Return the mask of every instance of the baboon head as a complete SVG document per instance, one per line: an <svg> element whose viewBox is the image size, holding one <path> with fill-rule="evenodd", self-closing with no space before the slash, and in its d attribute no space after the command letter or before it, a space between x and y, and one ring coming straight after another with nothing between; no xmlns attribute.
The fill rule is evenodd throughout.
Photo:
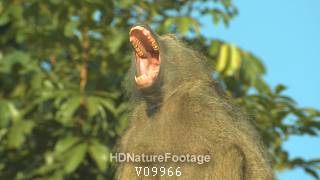
<svg viewBox="0 0 320 180"><path fill-rule="evenodd" d="M157 96L162 96L170 94L173 90L182 84L198 80L212 80L210 76L210 72L206 65L206 61L204 61L204 57L198 53L187 47L178 41L176 37L172 35L159 36L146 25L137 25L132 27L129 33L131 43L134 50L134 58L130 74L129 75L129 81L133 82L134 88L141 96L141 92L144 97Z"/></svg>

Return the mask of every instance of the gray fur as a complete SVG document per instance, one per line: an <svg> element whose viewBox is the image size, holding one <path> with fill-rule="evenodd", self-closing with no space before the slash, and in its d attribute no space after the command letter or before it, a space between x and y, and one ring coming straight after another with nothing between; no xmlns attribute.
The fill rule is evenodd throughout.
<svg viewBox="0 0 320 180"><path fill-rule="evenodd" d="M139 154L162 154L167 153L178 154L209 154L211 158L210 162L202 165L191 163L119 163L116 178L120 180L149 179L170 179L203 180L265 180L274 179L273 173L266 157L266 152L257 132L251 124L245 112L233 104L231 99L227 97L220 91L212 77L205 58L198 53L187 47L171 35L158 37L161 62L160 73L156 83L153 87L146 90L138 89L133 82L135 70L134 65L129 74L127 86L131 99L132 108L129 116L130 124L119 144L118 152L127 152ZM164 176L146 177L142 175L138 177L134 166L163 167L181 167L182 176Z"/></svg>

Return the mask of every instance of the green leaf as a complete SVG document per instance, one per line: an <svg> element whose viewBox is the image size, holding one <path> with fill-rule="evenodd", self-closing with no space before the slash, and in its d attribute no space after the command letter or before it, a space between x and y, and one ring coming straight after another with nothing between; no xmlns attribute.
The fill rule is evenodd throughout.
<svg viewBox="0 0 320 180"><path fill-rule="evenodd" d="M227 8L228 8L232 5L231 0L225 0L221 2L223 3L223 5Z"/></svg>
<svg viewBox="0 0 320 180"><path fill-rule="evenodd" d="M10 19L7 13L4 13L0 15L0 26L7 24L10 20Z"/></svg>
<svg viewBox="0 0 320 180"><path fill-rule="evenodd" d="M165 18L167 19L165 20L163 25L164 29L168 30L171 25L175 24L175 18L173 17L167 17L169 18Z"/></svg>
<svg viewBox="0 0 320 180"><path fill-rule="evenodd" d="M186 17L180 17L178 21L179 22L178 29L180 31L181 35L183 35L187 34L187 33L189 29L190 22L190 18Z"/></svg>
<svg viewBox="0 0 320 180"><path fill-rule="evenodd" d="M10 9L9 9L12 14L15 18L20 19L21 16L22 18L23 10L22 6L18 5L13 5L13 7L12 5Z"/></svg>
<svg viewBox="0 0 320 180"><path fill-rule="evenodd" d="M34 123L31 121L18 121L13 124L13 125L10 129L8 135L8 146L11 148L18 148L24 143L26 136L30 133L34 126Z"/></svg>
<svg viewBox="0 0 320 180"><path fill-rule="evenodd" d="M214 25L218 26L216 25L218 25L220 21L220 17L219 14L214 14L213 17L213 21Z"/></svg>
<svg viewBox="0 0 320 180"><path fill-rule="evenodd" d="M277 85L275 89L275 93L278 94L279 94L286 89L286 86L279 84L281 85Z"/></svg>
<svg viewBox="0 0 320 180"><path fill-rule="evenodd" d="M24 67L24 69L27 69L34 70L34 65L31 61L30 54L27 53L19 50L15 51L14 51L9 54L5 54L3 58L0 62L1 64L1 71L7 73L11 73L11 72L15 66L20 65Z"/></svg>
<svg viewBox="0 0 320 180"><path fill-rule="evenodd" d="M104 145L100 143L96 140L93 140L89 147L89 153L92 158L93 158L100 170L101 171L105 171L107 167L107 163L109 159L109 149Z"/></svg>
<svg viewBox="0 0 320 180"><path fill-rule="evenodd" d="M309 174L313 176L314 178L319 179L320 177L317 173L316 170L314 170L310 168L307 167L303 169Z"/></svg>
<svg viewBox="0 0 320 180"><path fill-rule="evenodd" d="M213 40L215 41L211 41L211 44L209 50L209 54L212 56L216 56L219 52L219 43L220 45L219 41Z"/></svg>
<svg viewBox="0 0 320 180"><path fill-rule="evenodd" d="M80 138L75 136L69 136L64 138L63 138L59 140L56 144L54 148L54 151L55 155L59 156L60 155L65 152L69 149L74 145L80 141Z"/></svg>
<svg viewBox="0 0 320 180"><path fill-rule="evenodd" d="M116 132L117 134L121 134L127 127L128 122L128 118L126 113L124 113L118 116L118 123L116 127Z"/></svg>
<svg viewBox="0 0 320 180"><path fill-rule="evenodd" d="M87 100L87 105L89 117L92 117L98 113L99 109L100 105L101 107L100 100L100 99L96 97L88 97Z"/></svg>
<svg viewBox="0 0 320 180"><path fill-rule="evenodd" d="M59 121L63 123L67 123L70 122L73 118L73 116L75 112L78 108L80 105L82 101L82 97L80 96L75 96L71 97L61 105L61 107L58 112L57 114L58 118L58 122Z"/></svg>
<svg viewBox="0 0 320 180"><path fill-rule="evenodd" d="M66 162L64 168L65 172L67 173L71 173L76 170L81 163L84 159L87 149L87 145L85 142L74 147L68 152Z"/></svg>
<svg viewBox="0 0 320 180"><path fill-rule="evenodd" d="M119 6L120 7L125 9L128 8L132 7L132 5L136 2L132 0L120 0L118 4Z"/></svg>
<svg viewBox="0 0 320 180"><path fill-rule="evenodd" d="M0 128L5 128L9 125L10 119L12 114L10 112L9 103L11 103L3 100L1 101L0 102Z"/></svg>
<svg viewBox="0 0 320 180"><path fill-rule="evenodd" d="M70 21L66 24L66 25L64 29L64 35L67 37L71 37L75 35L75 32L79 23L76 21L72 20Z"/></svg>
<svg viewBox="0 0 320 180"><path fill-rule="evenodd" d="M265 73L266 71L264 66L262 62L263 61L260 61L257 57L250 53L248 55L251 62L256 70L257 74L261 75Z"/></svg>
<svg viewBox="0 0 320 180"><path fill-rule="evenodd" d="M126 37L124 34L118 31L113 29L111 36L108 37L109 40L104 42L107 44L105 45L109 48L108 50L112 53L116 53L118 51L122 44L124 40L124 37ZM110 43L111 42L113 43Z"/></svg>
<svg viewBox="0 0 320 180"><path fill-rule="evenodd" d="M62 3L60 2L64 0L51 0L49 1L53 4L57 4Z"/></svg>
<svg viewBox="0 0 320 180"><path fill-rule="evenodd" d="M100 99L101 104L108 110L115 115L117 112L114 106L114 102L110 99Z"/></svg>

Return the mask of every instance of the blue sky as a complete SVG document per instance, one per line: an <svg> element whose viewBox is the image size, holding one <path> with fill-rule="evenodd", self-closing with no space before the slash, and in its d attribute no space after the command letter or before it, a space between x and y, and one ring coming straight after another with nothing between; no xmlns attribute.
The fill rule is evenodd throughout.
<svg viewBox="0 0 320 180"><path fill-rule="evenodd" d="M274 86L280 83L286 85L289 89L284 93L294 98L300 107L312 106L320 110L320 54L320 21L320 0L291 1L287 0L249 1L244 0L242 1L234 1L235 5L239 8L240 13L236 18L232 20L228 29L223 26L215 27L211 24L211 19L207 18L202 19L204 27L203 32L209 37L218 38L238 45L242 48L253 52L262 59L267 69L267 74L265 78L270 85ZM300 156L306 158L320 158L320 138L300 137L291 137L284 147L289 151L291 157L295 157ZM304 180L315 179L304 173L300 168L295 170L282 172L277 175L280 180L288 180L295 179Z"/></svg>

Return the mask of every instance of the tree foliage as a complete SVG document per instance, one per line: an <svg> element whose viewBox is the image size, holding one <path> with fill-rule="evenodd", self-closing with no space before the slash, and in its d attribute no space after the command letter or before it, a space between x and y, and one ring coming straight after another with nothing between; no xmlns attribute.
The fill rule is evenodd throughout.
<svg viewBox="0 0 320 180"><path fill-rule="evenodd" d="M272 155L275 170L281 170L286 168L303 167L308 174L318 177L316 171L319 166L319 159L307 160L300 158L289 158L287 151L283 149L283 143L290 135L304 135L317 136L320 128L320 113L314 108L299 108L292 98L284 95L285 86L281 85L271 89L262 78L266 70L260 59L253 54L234 45L217 39L210 39L200 32L202 25L199 20L205 16L210 16L214 24L223 23L227 26L232 18L239 12L230 0L219 0L211 1L203 0L193 1L179 0L175 1L99 0L66 1L60 0L39 1L35 0L1 0L0 5L0 171L0 179L61 179L65 178L76 179L103 179L112 177L115 168L108 157L119 135L127 126L127 107L126 98L121 87L121 83L130 64L131 50L128 41L128 29L137 22L143 22L152 26L159 34L171 32L178 35L189 44L204 53L209 59L215 76L219 78L227 92L252 114L253 119Z"/></svg>

